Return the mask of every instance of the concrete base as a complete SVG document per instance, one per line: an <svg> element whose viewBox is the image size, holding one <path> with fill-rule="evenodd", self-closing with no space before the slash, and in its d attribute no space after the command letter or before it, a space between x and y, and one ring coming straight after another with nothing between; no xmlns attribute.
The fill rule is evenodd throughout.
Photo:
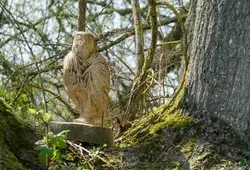
<svg viewBox="0 0 250 170"><path fill-rule="evenodd" d="M113 144L113 136L111 128L95 126L87 124L85 124L74 122L61 122L53 121L49 123L49 130L55 134L59 133L64 130L70 130L70 131L67 136L69 138L68 139L77 141L95 144L107 144L108 146L112 146Z"/></svg>

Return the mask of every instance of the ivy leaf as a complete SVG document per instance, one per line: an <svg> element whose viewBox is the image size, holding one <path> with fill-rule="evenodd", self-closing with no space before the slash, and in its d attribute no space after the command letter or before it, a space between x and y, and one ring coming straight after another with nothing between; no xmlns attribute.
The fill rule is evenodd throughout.
<svg viewBox="0 0 250 170"><path fill-rule="evenodd" d="M39 162L43 164L46 164L46 160L50 161L53 156L54 149L50 148L48 148L44 150L39 153L38 156Z"/></svg>
<svg viewBox="0 0 250 170"><path fill-rule="evenodd" d="M49 143L53 146L51 147L56 147L57 146L58 138L53 136L49 139Z"/></svg>
<svg viewBox="0 0 250 170"><path fill-rule="evenodd" d="M65 149L67 146L66 141L62 139L59 138L57 144L58 147L62 149Z"/></svg>
<svg viewBox="0 0 250 170"><path fill-rule="evenodd" d="M48 149L48 146L46 145L40 145L36 147L35 146L35 150L41 151L44 150Z"/></svg>

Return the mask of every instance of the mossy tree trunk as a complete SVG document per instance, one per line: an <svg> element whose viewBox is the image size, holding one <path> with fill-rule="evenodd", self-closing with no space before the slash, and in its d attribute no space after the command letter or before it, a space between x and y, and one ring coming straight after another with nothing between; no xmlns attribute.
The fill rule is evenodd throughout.
<svg viewBox="0 0 250 170"><path fill-rule="evenodd" d="M36 169L44 169L38 164L37 154L34 149L34 144L38 139L38 138L34 131L27 125L17 119L11 112L11 108L7 105L0 99L0 170L13 170Z"/></svg>
<svg viewBox="0 0 250 170"><path fill-rule="evenodd" d="M210 1L202 0L193 0L190 8L190 12L187 21L187 26L189 37L189 50L190 62L186 88L185 89L184 104L185 109L190 113L198 117L207 120L212 120L208 118L217 118L231 125L242 137L246 137L246 132L249 128L250 116L250 60L250 0L237 1L221 0Z"/></svg>

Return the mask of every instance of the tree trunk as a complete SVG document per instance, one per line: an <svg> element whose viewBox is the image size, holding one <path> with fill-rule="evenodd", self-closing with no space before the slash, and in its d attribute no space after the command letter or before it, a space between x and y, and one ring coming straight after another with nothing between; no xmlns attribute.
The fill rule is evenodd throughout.
<svg viewBox="0 0 250 170"><path fill-rule="evenodd" d="M208 118L217 118L228 123L243 137L245 137L247 128L249 130L250 114L250 58L250 0L237 1L221 0L205 1L207 0L193 0L190 8L190 12L187 21L189 37L189 51L190 61L188 78L186 87L185 100L185 107L188 112L200 118L212 120Z"/></svg>

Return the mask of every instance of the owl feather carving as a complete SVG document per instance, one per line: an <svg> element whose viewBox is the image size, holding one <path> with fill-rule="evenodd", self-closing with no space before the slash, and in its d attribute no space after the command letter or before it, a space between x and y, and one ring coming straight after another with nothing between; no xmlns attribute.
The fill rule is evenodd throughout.
<svg viewBox="0 0 250 170"><path fill-rule="evenodd" d="M94 35L90 33L84 32L78 32L75 37L73 42L72 49L65 57L63 63L63 68L65 89L69 97L74 104L77 110L80 114L79 118L74 121L79 122L86 124L98 125L99 127L103 122L103 117L108 111L109 100L110 82L110 73L107 61L101 56L102 55L97 53L97 47Z"/></svg>

